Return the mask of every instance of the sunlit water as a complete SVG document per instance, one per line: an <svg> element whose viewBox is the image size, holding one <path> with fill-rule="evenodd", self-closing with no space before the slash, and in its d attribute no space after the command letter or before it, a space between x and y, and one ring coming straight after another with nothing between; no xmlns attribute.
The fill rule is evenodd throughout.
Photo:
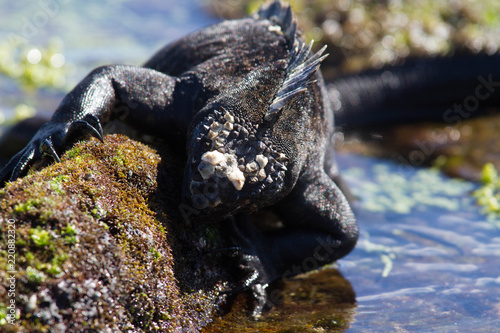
<svg viewBox="0 0 500 333"><path fill-rule="evenodd" d="M346 179L359 200L355 205L361 231L361 238L354 252L339 262L339 269L355 290L358 303L350 331L371 332L405 331L472 332L493 331L500 326L500 268L497 261L500 251L500 233L494 222L485 220L469 194L475 188L474 184L448 179L428 170L409 169L386 161L344 154L338 157ZM0 37L3 41L11 34L23 34L28 24L35 24L46 12L47 21L39 21L28 41L35 45L42 45L55 35L63 41L65 58L70 65L68 81L70 87L95 66L113 63L140 64L165 43L218 20L203 13L199 0L176 1L127 1L123 0L107 1L88 0L84 2L52 1L52 11L42 8L40 3L34 1L30 7L24 2L1 0L0 9L4 16L0 23ZM22 100L22 93L10 79L0 78L0 108L7 113ZM62 93L47 93L40 96L44 98L42 112L55 109Z"/></svg>
<svg viewBox="0 0 500 333"><path fill-rule="evenodd" d="M345 176L355 195L360 196L356 211L361 230L361 238L355 251L340 262L340 270L351 283L357 294L358 308L351 331L428 331L433 330L441 332L470 331L478 332L493 331L500 325L500 268L497 261L500 251L500 233L494 221L489 221L481 214L470 193L476 186L471 183L447 178L434 171L426 169L412 169L390 162L352 155L341 155L339 159L345 172Z"/></svg>

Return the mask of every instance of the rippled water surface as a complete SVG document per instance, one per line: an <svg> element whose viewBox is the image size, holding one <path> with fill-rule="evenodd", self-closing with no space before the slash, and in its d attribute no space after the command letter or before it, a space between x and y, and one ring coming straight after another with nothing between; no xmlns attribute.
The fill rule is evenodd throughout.
<svg viewBox="0 0 500 333"><path fill-rule="evenodd" d="M361 231L361 238L354 252L339 262L339 270L352 286L356 294L357 304L349 332L379 332L400 331L474 332L495 331L500 325L500 264L500 232L494 221L487 221L474 204L470 194L476 184L446 178L431 170L411 169L384 161L342 153L339 158L345 177L358 201L355 205ZM42 2L55 4L45 23L41 21L28 39L33 44L44 43L55 35L65 43L64 53L70 68L68 81L73 84L83 77L94 66L111 63L140 64L165 43L218 19L203 13L200 2L194 0L176 1L106 1L88 0L84 2L52 1L27 3L1 0L0 10L5 16L0 22L0 35L3 41L13 34L20 34L43 13ZM10 80L0 77L0 96L11 96L0 100L1 110L8 111L17 103L22 101L22 94ZM41 96L49 99L44 105L45 109L54 109L61 94Z"/></svg>
<svg viewBox="0 0 500 333"><path fill-rule="evenodd" d="M450 179L428 169L412 169L388 162L352 155L340 155L340 161L354 194L360 197L356 211L363 235L355 251L340 262L340 270L351 283L356 292L358 305L351 331L388 331L393 330L426 331L433 330L441 332L468 331L480 332L493 331L500 325L500 268L497 261L500 251L500 233L494 221L489 221L481 214L470 195L476 184Z"/></svg>

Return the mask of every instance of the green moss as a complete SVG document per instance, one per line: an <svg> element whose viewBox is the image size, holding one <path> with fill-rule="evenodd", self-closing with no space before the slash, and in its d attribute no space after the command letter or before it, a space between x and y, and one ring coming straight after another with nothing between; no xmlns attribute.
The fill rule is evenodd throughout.
<svg viewBox="0 0 500 333"><path fill-rule="evenodd" d="M151 249L149 250L154 260L158 260L161 256L161 254L155 249Z"/></svg>
<svg viewBox="0 0 500 333"><path fill-rule="evenodd" d="M76 235L76 229L75 225L71 224L67 224L66 227L61 230L61 235L65 238L69 245L74 245L78 243L78 238Z"/></svg>
<svg viewBox="0 0 500 333"><path fill-rule="evenodd" d="M49 232L38 227L39 228L31 228L29 231L30 237L33 242L36 246L41 247L49 246L51 243L51 236Z"/></svg>
<svg viewBox="0 0 500 333"><path fill-rule="evenodd" d="M62 231L62 233L67 235L70 236L74 236L76 233L76 229L75 225L71 224L67 224L65 228Z"/></svg>
<svg viewBox="0 0 500 333"><path fill-rule="evenodd" d="M28 266L26 270L26 277L28 281L29 282L35 284L40 284L46 281L47 276L42 272L37 269L30 266Z"/></svg>
<svg viewBox="0 0 500 333"><path fill-rule="evenodd" d="M64 175L56 175L50 183L51 190L58 194L63 195L65 194L65 191L63 189L63 183L68 180L68 177Z"/></svg>
<svg viewBox="0 0 500 333"><path fill-rule="evenodd" d="M65 153L65 157L71 159L75 158L76 156L80 155L81 151L81 148L79 147L73 147L73 148L69 150Z"/></svg>
<svg viewBox="0 0 500 333"><path fill-rule="evenodd" d="M41 200L37 198L35 199L29 200L25 202L18 204L15 206L14 207L14 211L19 213L23 213L31 211L36 209L40 205L41 201Z"/></svg>
<svg viewBox="0 0 500 333"><path fill-rule="evenodd" d="M46 269L48 274L54 277L57 277L61 275L62 271L60 266L56 265L48 265Z"/></svg>
<svg viewBox="0 0 500 333"><path fill-rule="evenodd" d="M4 303L0 303L0 326L3 326L7 324L7 318L8 310Z"/></svg>
<svg viewBox="0 0 500 333"><path fill-rule="evenodd" d="M123 166L126 162L126 159L125 159L122 151L121 150L117 150L115 156L112 157L112 161L119 165L119 166Z"/></svg>
<svg viewBox="0 0 500 333"><path fill-rule="evenodd" d="M35 258L34 254L31 252L27 252L25 256L25 259L29 262L33 261Z"/></svg>

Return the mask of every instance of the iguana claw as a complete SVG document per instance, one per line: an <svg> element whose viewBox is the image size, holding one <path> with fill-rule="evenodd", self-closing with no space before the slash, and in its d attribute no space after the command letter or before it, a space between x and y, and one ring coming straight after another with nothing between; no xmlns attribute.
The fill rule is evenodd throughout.
<svg viewBox="0 0 500 333"><path fill-rule="evenodd" d="M103 142L103 131L99 119L92 114L88 114L81 120L74 121L70 126L66 135L66 140L68 140L88 134L94 137Z"/></svg>
<svg viewBox="0 0 500 333"><path fill-rule="evenodd" d="M42 141L39 147L40 152L43 154L51 156L55 161L60 162L60 159L55 149L51 139L50 136Z"/></svg>
<svg viewBox="0 0 500 333"><path fill-rule="evenodd" d="M4 182L8 181L12 181L18 178L27 171L29 167L33 162L35 154L35 151L29 150L24 149L15 156L0 172L0 183L2 186Z"/></svg>
<svg viewBox="0 0 500 333"><path fill-rule="evenodd" d="M52 157L56 162L60 162L60 158L58 152L61 153L78 139L90 135L95 137L103 143L103 132L101 124L98 118L92 114L88 114L81 119L73 121L69 124L61 122L50 122L41 127L37 133L24 149L13 157L9 162L0 172L0 188L8 181L12 181L24 175L34 163L44 155Z"/></svg>

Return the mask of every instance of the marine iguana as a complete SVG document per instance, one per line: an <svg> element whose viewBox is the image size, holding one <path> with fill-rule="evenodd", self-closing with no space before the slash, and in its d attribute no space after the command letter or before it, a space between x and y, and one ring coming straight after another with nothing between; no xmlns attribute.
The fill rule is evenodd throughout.
<svg viewBox="0 0 500 333"><path fill-rule="evenodd" d="M43 125L24 149L14 156L0 173L0 181L13 180L25 174L35 161L48 154L57 162L60 154L79 138L90 135L102 141L104 125L117 118L147 133L161 137L175 144L182 142L186 145L187 157L182 193L184 203L201 213L191 217L197 221L220 221L244 212L251 212L267 206L279 217L285 227L278 232L244 234L240 231L248 227L235 227L235 237L241 250L241 264L249 270L250 276L242 285L253 290L258 302L256 313L263 307L266 285L277 278L300 273L292 269L308 258L315 260L314 269L347 255L355 246L358 236L358 228L352 211L344 195L327 171L336 169L324 163L333 130L333 114L330 108L319 66L324 57L324 48L315 54L301 39L290 7L275 0L252 17L222 22L193 33L163 48L141 67L114 65L97 68L85 78L64 98L49 122Z"/></svg>
<svg viewBox="0 0 500 333"><path fill-rule="evenodd" d="M0 173L0 182L15 179L24 175L33 163L45 156L50 156L55 160L79 138L93 136L103 141L103 126L116 118L142 131L165 139L174 144L185 144L187 157L182 191L183 203L201 213L189 217L195 222L234 220L233 240L240 249L240 261L249 274L240 289L251 289L257 301L254 314L259 314L266 301L265 289L270 282L330 263L348 254L355 246L358 236L358 227L348 201L343 193L332 145L333 125L333 112L330 100L341 119L349 118L349 111L356 116L363 106L359 101L374 101L370 107L374 109L395 101L419 85L422 75L404 75L415 79L397 83L387 80L377 83L382 73L338 81L327 90L319 69L325 48L314 54L301 38L289 6L275 1L259 10L253 17L222 22L193 33L163 48L141 67L114 65L97 68L78 84L63 100L48 123L43 125L23 150L16 154ZM277 214L284 228L264 233L255 230L244 216L262 208L268 209ZM434 68L432 79L439 78L440 71ZM404 76L394 75L396 81Z"/></svg>

